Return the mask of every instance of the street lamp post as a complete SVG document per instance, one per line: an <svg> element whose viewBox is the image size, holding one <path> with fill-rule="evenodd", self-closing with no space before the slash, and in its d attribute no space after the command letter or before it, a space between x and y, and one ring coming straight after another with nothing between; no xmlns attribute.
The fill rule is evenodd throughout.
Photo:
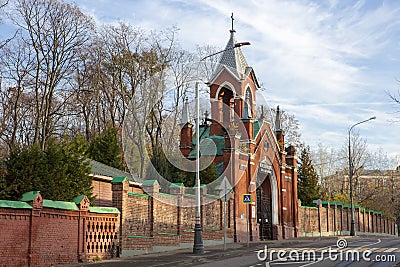
<svg viewBox="0 0 400 267"><path fill-rule="evenodd" d="M199 93L199 82L196 82L195 86L196 96L196 147L197 145L196 152L196 179L195 184L196 188L196 211L195 218L194 237L193 254L204 254L204 249L202 237L201 217L201 213L200 188L201 190L200 183L200 165L199 161L200 155L200 126L199 120L200 122ZM202 58L200 61L202 61L208 58L232 49L251 44L248 42L241 42L239 43L235 43L233 47L225 49Z"/></svg>
<svg viewBox="0 0 400 267"><path fill-rule="evenodd" d="M351 219L350 236L355 236L355 221L354 208L353 189L353 184L352 180L353 176L353 170L351 154L351 132L354 127L360 124L376 119L376 117L375 116L365 120L357 123L353 125L349 128L348 135L348 144L349 164L349 173L350 193L350 199L351 215Z"/></svg>

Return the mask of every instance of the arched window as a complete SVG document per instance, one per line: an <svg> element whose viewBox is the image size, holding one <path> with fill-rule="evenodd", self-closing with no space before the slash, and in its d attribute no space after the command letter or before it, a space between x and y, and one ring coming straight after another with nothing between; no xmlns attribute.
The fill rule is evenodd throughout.
<svg viewBox="0 0 400 267"><path fill-rule="evenodd" d="M244 119L248 119L252 118L252 96L250 90L250 88L249 87L246 91L245 95L244 110L243 108L242 118Z"/></svg>
<svg viewBox="0 0 400 267"><path fill-rule="evenodd" d="M233 113L234 100L234 96L233 92L230 88L226 87L223 87L219 92L218 96L219 106L219 110L220 114L219 118L222 119L223 124L224 123L228 123L232 120L233 116L232 111Z"/></svg>

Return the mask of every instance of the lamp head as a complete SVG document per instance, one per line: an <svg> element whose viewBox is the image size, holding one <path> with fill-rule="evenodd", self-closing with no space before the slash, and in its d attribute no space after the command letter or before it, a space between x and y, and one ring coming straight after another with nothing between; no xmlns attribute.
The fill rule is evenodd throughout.
<svg viewBox="0 0 400 267"><path fill-rule="evenodd" d="M240 43L235 43L234 45L234 49L235 48L243 46L250 45L250 42L238 42Z"/></svg>
<svg viewBox="0 0 400 267"><path fill-rule="evenodd" d="M376 116L374 116L369 119L369 120L373 120L376 119Z"/></svg>

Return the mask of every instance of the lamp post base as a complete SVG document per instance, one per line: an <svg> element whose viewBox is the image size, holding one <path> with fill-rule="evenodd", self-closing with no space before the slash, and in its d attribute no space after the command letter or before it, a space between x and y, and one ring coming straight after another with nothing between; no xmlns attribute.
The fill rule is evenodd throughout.
<svg viewBox="0 0 400 267"><path fill-rule="evenodd" d="M196 254L202 254L204 253L204 249L202 237L202 231L201 224L197 223L195 224L194 233L194 238L193 253Z"/></svg>
<svg viewBox="0 0 400 267"><path fill-rule="evenodd" d="M351 221L350 236L355 236L355 221L353 220Z"/></svg>

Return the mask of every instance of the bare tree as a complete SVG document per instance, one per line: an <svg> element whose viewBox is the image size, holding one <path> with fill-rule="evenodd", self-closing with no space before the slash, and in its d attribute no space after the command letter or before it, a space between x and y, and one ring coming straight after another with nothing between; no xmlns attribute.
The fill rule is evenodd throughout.
<svg viewBox="0 0 400 267"><path fill-rule="evenodd" d="M34 63L32 49L23 42L19 35L14 39L3 49L0 58L0 63L3 67L2 75L7 89L1 89L1 99L3 107L2 120L4 121L3 125L1 138L5 141L9 149L13 148L18 143L25 143L27 137L25 134L31 133L30 125L32 117L31 107L32 95L30 88L32 81L30 74L34 67Z"/></svg>
<svg viewBox="0 0 400 267"><path fill-rule="evenodd" d="M76 59L77 52L90 38L93 27L92 21L88 17L81 13L77 6L60 1L40 0L21 0L16 3L13 19L14 23L22 30L22 39L32 48L35 61L35 68L30 74L34 81L32 85L32 89L34 93L34 111L35 117L34 124L33 143L38 143L44 150L48 138L57 131L57 123L64 114L63 110L66 100L69 96L65 94L68 80L71 76Z"/></svg>
<svg viewBox="0 0 400 267"><path fill-rule="evenodd" d="M286 111L281 109L280 111L281 117L281 127L285 134L285 143L288 145L294 145L299 152L302 147L301 135L299 131L299 122L295 116L295 115L287 113ZM272 129L275 130L275 119L277 110L274 108L270 108L267 106L261 106L257 108L257 113L259 117L265 117L271 124Z"/></svg>
<svg viewBox="0 0 400 267"><path fill-rule="evenodd" d="M7 0L0 0L0 24L2 21L3 17L2 17L5 12L3 12L3 11L8 4L10 2ZM11 38L9 38L5 40L0 40L0 50L10 41L11 41L13 37ZM1 79L0 82L1 84Z"/></svg>
<svg viewBox="0 0 400 267"><path fill-rule="evenodd" d="M337 149L325 147L322 143L319 143L317 149L312 153L312 157L314 164L315 169L318 175L321 188L321 194L326 198L332 199L336 195L341 193L343 185L343 170L347 167L345 167L347 156L340 153Z"/></svg>

